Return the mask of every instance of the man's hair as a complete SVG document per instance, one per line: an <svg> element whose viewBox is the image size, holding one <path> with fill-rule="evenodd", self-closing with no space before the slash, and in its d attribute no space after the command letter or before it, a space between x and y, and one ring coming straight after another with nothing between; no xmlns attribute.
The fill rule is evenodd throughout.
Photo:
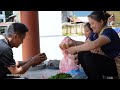
<svg viewBox="0 0 120 90"><path fill-rule="evenodd" d="M12 23L5 32L5 35L9 37L16 33L22 35L24 35L27 31L28 33L28 29L26 25L22 23Z"/></svg>

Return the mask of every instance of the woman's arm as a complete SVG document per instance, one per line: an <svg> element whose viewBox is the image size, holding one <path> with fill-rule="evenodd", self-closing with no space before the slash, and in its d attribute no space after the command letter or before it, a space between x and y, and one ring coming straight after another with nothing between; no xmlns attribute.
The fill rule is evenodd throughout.
<svg viewBox="0 0 120 90"><path fill-rule="evenodd" d="M108 37L101 35L99 38L94 41L88 41L85 43L84 44L72 47L71 47L65 51L67 51L67 53L72 54L73 54L80 51L88 51L98 48L111 42L111 41Z"/></svg>
<svg viewBox="0 0 120 90"><path fill-rule="evenodd" d="M75 43L76 47L77 46L85 43L82 41L77 41L72 39L73 43Z"/></svg>

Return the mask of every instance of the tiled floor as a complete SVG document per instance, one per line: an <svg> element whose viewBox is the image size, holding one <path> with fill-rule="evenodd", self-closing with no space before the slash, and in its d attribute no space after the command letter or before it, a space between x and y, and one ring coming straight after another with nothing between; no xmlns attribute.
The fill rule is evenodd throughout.
<svg viewBox="0 0 120 90"><path fill-rule="evenodd" d="M50 69L45 68L45 69L38 70L32 71L28 71L23 75L22 76L22 77L26 77L30 79L48 79L50 76L55 75L60 72L58 71L60 70Z"/></svg>
<svg viewBox="0 0 120 90"><path fill-rule="evenodd" d="M48 65L48 61L43 62L42 64L38 65L35 67L30 67L26 73L22 75L22 77L26 77L30 79L47 79L52 76L57 74L58 72L59 74L59 69L48 69L46 66Z"/></svg>

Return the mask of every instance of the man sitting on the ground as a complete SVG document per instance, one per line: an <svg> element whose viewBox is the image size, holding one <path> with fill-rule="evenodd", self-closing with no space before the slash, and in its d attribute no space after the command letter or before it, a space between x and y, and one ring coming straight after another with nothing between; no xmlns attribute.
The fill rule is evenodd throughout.
<svg viewBox="0 0 120 90"><path fill-rule="evenodd" d="M5 38L0 40L0 78L12 78L19 77L23 74L32 66L38 65L39 64L46 60L47 58L45 54L45 53L40 54L42 53L40 53L29 59L28 60L19 62L20 61L16 62L13 57L13 53L12 48L15 47L17 48L20 44L22 44L27 32L28 32L28 29L24 24L20 23L12 23L8 28L5 34L4 35Z"/></svg>

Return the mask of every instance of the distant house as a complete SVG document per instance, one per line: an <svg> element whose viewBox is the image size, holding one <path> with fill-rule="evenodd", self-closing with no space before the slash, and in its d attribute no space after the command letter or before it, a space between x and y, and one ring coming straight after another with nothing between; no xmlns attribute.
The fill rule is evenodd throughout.
<svg viewBox="0 0 120 90"><path fill-rule="evenodd" d="M77 23L88 22L88 17L87 16L93 11L62 11L62 22L65 23L63 22L68 22Z"/></svg>
<svg viewBox="0 0 120 90"><path fill-rule="evenodd" d="M20 22L20 11L13 11L13 14L11 15L7 18L7 22Z"/></svg>
<svg viewBox="0 0 120 90"><path fill-rule="evenodd" d="M86 16L82 17L77 17L83 22L88 22L88 17Z"/></svg>
<svg viewBox="0 0 120 90"><path fill-rule="evenodd" d="M14 22L15 20L16 15L12 15L7 18L7 22Z"/></svg>
<svg viewBox="0 0 120 90"><path fill-rule="evenodd" d="M14 22L3 22L1 23L0 24L0 34L6 33L5 32L5 31L10 24Z"/></svg>
<svg viewBox="0 0 120 90"><path fill-rule="evenodd" d="M0 22L6 22L5 17L5 11L0 11Z"/></svg>
<svg viewBox="0 0 120 90"><path fill-rule="evenodd" d="M78 24L76 23L84 23L77 17L68 17L68 22L74 23Z"/></svg>
<svg viewBox="0 0 120 90"><path fill-rule="evenodd" d="M62 22L68 22L68 17L69 17L73 16L73 12L75 11L63 11L61 12L62 14Z"/></svg>

